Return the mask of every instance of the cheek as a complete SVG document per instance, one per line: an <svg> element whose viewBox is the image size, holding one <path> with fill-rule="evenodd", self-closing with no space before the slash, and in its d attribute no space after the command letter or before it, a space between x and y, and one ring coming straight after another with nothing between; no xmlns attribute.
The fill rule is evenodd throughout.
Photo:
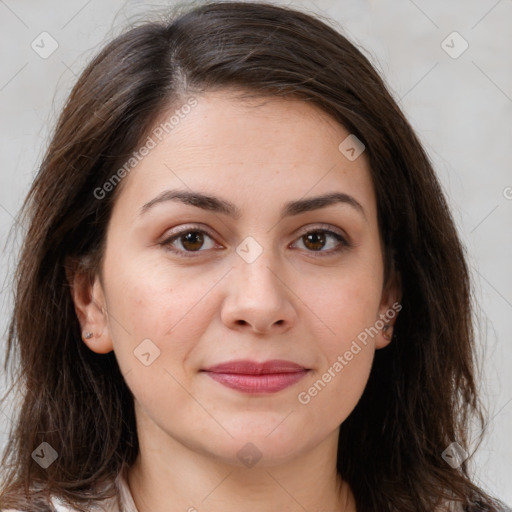
<svg viewBox="0 0 512 512"><path fill-rule="evenodd" d="M131 368L138 368L146 362L153 361L150 366L155 374L167 369L177 376L183 372L184 363L189 353L203 334L211 320L213 312L206 292L215 285L216 280L210 276L201 278L175 268L171 272L167 264L150 264L128 255L117 259L112 266L106 259L105 272L109 277L107 294L110 317L109 327L116 355L120 364L127 371ZM150 356L145 356L146 361L140 361L140 356L149 352Z"/></svg>
<svg viewBox="0 0 512 512"><path fill-rule="evenodd" d="M376 301L355 295L358 289L354 289L354 295L348 289L346 295L342 293L330 302L326 300L323 308L325 323L331 327L322 333L317 332L316 345L321 354L320 363L299 390L297 397L298 407L303 408L303 412L321 429L326 421L334 428L343 422L353 410L363 393L367 383L372 365L375 351L374 338L379 333L374 329L375 317L372 313ZM317 307L322 305L317 303Z"/></svg>
<svg viewBox="0 0 512 512"><path fill-rule="evenodd" d="M307 384L299 390L297 397L298 411L307 416L308 420L316 425L316 428L320 431L329 425L331 429L337 428L350 414L356 406L362 395L367 383L372 364L374 351L371 347L361 345L354 354L351 350L347 351L352 354L349 361L346 356L346 351L339 353L340 360L335 359L313 376Z"/></svg>
<svg viewBox="0 0 512 512"><path fill-rule="evenodd" d="M358 265L352 265L346 272L340 271L324 280L316 281L316 287L310 286L307 292L308 304L318 317L325 328L316 331L316 345L321 354L321 364L301 388L298 397L298 403L314 416L325 417L325 412L329 409L334 424L339 424L349 415L359 400L365 388L371 368L375 351L374 341L379 332L375 327L377 321L382 287L379 264L377 260L366 261L360 260Z"/></svg>
<svg viewBox="0 0 512 512"><path fill-rule="evenodd" d="M331 275L316 279L312 282L306 280L300 293L302 297L307 297L306 306L320 320L320 324L326 328L322 330L323 350L332 358L349 349L351 341L373 326L378 319L378 314L382 290L382 283L378 270L373 263L359 266L352 266L346 270L338 270Z"/></svg>

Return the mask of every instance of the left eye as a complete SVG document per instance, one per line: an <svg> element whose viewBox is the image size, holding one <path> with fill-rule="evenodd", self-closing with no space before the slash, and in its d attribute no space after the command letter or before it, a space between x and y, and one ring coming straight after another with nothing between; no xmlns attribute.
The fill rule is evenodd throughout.
<svg viewBox="0 0 512 512"><path fill-rule="evenodd" d="M187 256L194 256L191 254L185 254L187 253L200 252L201 247L204 245L205 237L213 241L209 234L202 230L188 229L181 232L163 241L161 244L167 247L172 251L179 254L183 254ZM182 247L177 249L175 246L178 242ZM212 248L216 244L211 244L212 246L206 249Z"/></svg>
<svg viewBox="0 0 512 512"><path fill-rule="evenodd" d="M187 257L194 257L195 253L214 248L215 244L212 237L208 233L201 229L191 229L189 228L171 236L159 244L175 253ZM301 241L307 252L320 253L322 256L340 252L349 246L345 239L337 233L323 229L314 229L306 232L299 237L297 241ZM210 246L205 248L205 241L210 240ZM321 250L330 245L332 247L328 250ZM177 243L182 247L175 247ZM327 243L331 239L331 244Z"/></svg>
<svg viewBox="0 0 512 512"><path fill-rule="evenodd" d="M311 249L311 252L320 252L322 256L334 253L338 253L344 249L349 245L343 237L337 233L328 230L318 229L316 230L309 231L302 235L298 240L303 241L303 245ZM331 250L321 250L326 246L329 239L335 241L331 245ZM332 248L333 244L335 248Z"/></svg>

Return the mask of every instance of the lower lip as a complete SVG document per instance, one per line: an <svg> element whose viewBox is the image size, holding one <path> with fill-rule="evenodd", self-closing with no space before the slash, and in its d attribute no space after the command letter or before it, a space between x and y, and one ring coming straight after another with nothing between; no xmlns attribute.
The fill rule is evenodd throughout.
<svg viewBox="0 0 512 512"><path fill-rule="evenodd" d="M296 383L307 374L308 370L285 373L257 375L237 374L206 372L208 376L227 387L243 392L252 394L263 393L274 393L286 388Z"/></svg>

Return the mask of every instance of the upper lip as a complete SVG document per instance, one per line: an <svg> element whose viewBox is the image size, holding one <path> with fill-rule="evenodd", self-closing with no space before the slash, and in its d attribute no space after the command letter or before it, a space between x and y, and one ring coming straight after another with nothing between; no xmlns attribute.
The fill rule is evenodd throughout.
<svg viewBox="0 0 512 512"><path fill-rule="evenodd" d="M261 363L256 361L246 360L234 360L218 364L203 370L208 372L221 373L256 375L268 374L287 373L297 372L306 370L306 368L296 363L285 360L279 360L269 360Z"/></svg>

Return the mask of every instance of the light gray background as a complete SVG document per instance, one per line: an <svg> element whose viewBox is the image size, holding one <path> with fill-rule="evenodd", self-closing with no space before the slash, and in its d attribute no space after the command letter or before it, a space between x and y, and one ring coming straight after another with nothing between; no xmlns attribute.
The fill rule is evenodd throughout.
<svg viewBox="0 0 512 512"><path fill-rule="evenodd" d="M484 375L481 381L489 414L489 433L475 460L478 482L512 505L512 459L512 290L511 256L512 252L512 183L511 160L512 132L512 0L477 0L452 2L417 0L390 0L304 1L284 2L332 18L351 40L359 44L384 77L430 154L448 196L460 233L468 250L476 287L476 297L482 308L480 335L488 341L481 353ZM76 77L93 54L126 23L147 9L171 4L167 2L84 0L56 1L0 0L0 102L1 106L0 167L0 240L3 244L42 156L49 132ZM12 276L15 254L10 244L2 253L1 272L2 284L0 328L5 329L12 300L7 279ZM58 49L49 58L43 58L30 47L44 30L58 42ZM442 48L442 42L456 30L470 46L457 58L453 58ZM11 413L6 405L0 412L0 446L5 441ZM452 35L445 42L453 56L463 48L463 41Z"/></svg>

